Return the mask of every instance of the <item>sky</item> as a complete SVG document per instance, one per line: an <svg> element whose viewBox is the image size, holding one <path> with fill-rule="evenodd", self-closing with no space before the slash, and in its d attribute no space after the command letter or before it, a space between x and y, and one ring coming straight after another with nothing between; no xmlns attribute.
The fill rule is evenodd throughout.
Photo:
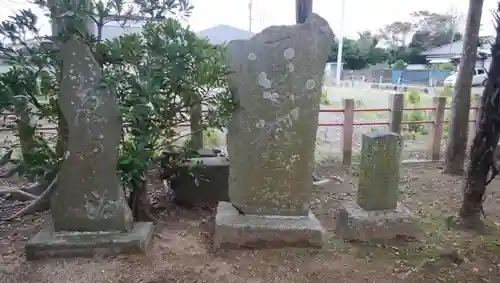
<svg viewBox="0 0 500 283"><path fill-rule="evenodd" d="M358 31L368 30L375 31L395 21L407 21L411 19L409 15L412 11L423 10L428 10L432 12L444 13L453 9L458 14L462 14L464 21L468 6L468 0L419 0L415 1L407 0L346 0L344 25L343 34L348 37L355 37ZM191 0L195 7L189 22L193 29L198 31L222 24L228 25L247 30L249 26L249 13L248 4L250 0ZM253 0L252 19L252 31L257 32L270 25L294 24L295 18L295 0ZM340 8L340 0L313 0L313 11L327 20L335 34L339 35L341 31ZM491 11L496 8L497 0L484 0L484 7L482 21L481 35L493 35L493 28ZM23 7L29 7L29 0L0 0L0 20L4 20L15 11ZM42 30L50 33L49 23L44 19ZM35 11L42 13L35 7Z"/></svg>
<svg viewBox="0 0 500 283"><path fill-rule="evenodd" d="M351 37L356 36L358 31L367 30L376 31L385 25L397 21L406 21L411 19L409 15L412 11L425 10L444 13L452 9L462 14L465 21L469 0L419 0L415 1L407 0L346 0L344 26L344 35ZM219 24L225 24L244 29L248 29L249 23L248 0L194 0L195 9L190 22L193 28L198 30ZM258 31L269 25L291 24L295 23L295 0L253 0L253 12L252 31ZM313 0L313 11L327 20L335 34L339 34L341 18L340 5L341 0ZM496 8L497 0L484 0L483 20L482 33L487 34L493 34L493 28L491 11Z"/></svg>

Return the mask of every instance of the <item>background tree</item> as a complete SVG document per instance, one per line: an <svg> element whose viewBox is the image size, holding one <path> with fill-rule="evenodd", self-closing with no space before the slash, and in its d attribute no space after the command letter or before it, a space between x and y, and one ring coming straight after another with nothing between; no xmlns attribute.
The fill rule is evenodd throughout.
<svg viewBox="0 0 500 283"><path fill-rule="evenodd" d="M389 59L389 55L386 49L384 49L379 46L380 40L380 35L374 34L369 31L361 31L363 32L358 32L358 36L357 43L359 50L359 56L366 58L365 60L368 65L372 65L387 61Z"/></svg>
<svg viewBox="0 0 500 283"><path fill-rule="evenodd" d="M383 28L379 30L380 35L383 40L388 44L390 49L395 49L402 46L406 46L408 42L408 38L414 30L414 24L410 22L403 22L397 21L383 27Z"/></svg>
<svg viewBox="0 0 500 283"><path fill-rule="evenodd" d="M486 187L499 173L498 166L496 162L495 153L499 139L500 131L500 97L498 94L500 90L500 83L498 79L500 76L500 1L495 15L496 25L496 38L492 46L492 62L488 73L490 77L495 79L489 80L483 92L482 99L482 107L480 111L479 125L471 148L467 179L464 190L462 205L460 211L460 218L465 226L473 228L478 228L482 226L480 220Z"/></svg>
<svg viewBox="0 0 500 283"><path fill-rule="evenodd" d="M406 68L407 64L404 60L398 60L396 61L392 64L391 65L391 69L396 70L401 70Z"/></svg>
<svg viewBox="0 0 500 283"><path fill-rule="evenodd" d="M479 33L483 4L484 0L470 0L467 17L463 48L463 52L459 67L456 84L454 90L451 113L451 121L449 129L448 143L447 147L444 172L450 174L462 174L464 170L464 163L468 137L468 124L470 107L473 72L477 58L477 46L479 38Z"/></svg>
<svg viewBox="0 0 500 283"><path fill-rule="evenodd" d="M461 16L453 11L443 14L426 11L416 11L411 14L413 20L404 22L397 21L387 25L374 34L369 31L363 31L358 33L358 38L355 39L349 38L344 39L344 50L343 61L345 62L344 69L355 70L364 68L368 66L384 62L392 64L400 59L408 64L426 64L426 57L419 55L422 51L462 39L460 31ZM336 39L328 61L336 61L338 45Z"/></svg>
<svg viewBox="0 0 500 283"><path fill-rule="evenodd" d="M414 20L414 32L409 47L417 49L419 51L423 51L457 41L462 39L462 35L460 32L461 15L456 13L453 11L444 14L434 13L427 11L417 11L410 14Z"/></svg>
<svg viewBox="0 0 500 283"><path fill-rule="evenodd" d="M389 50L379 47L379 37L368 31L364 31L359 33L358 34L358 39L353 39L345 38L343 45L343 54L344 68L350 70L355 70L362 69L370 65L388 61L390 57ZM329 57L329 61L336 62L337 58L338 42L336 37Z"/></svg>

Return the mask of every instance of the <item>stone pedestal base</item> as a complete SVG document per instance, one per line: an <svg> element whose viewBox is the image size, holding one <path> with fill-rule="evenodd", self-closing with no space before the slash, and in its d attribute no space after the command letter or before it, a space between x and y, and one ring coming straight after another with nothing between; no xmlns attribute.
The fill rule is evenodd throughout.
<svg viewBox="0 0 500 283"><path fill-rule="evenodd" d="M321 224L310 210L308 216L284 216L262 215L242 215L229 202L219 202L217 210L214 238L214 246L216 249L221 248L275 248L288 246L301 247L321 247L325 241L325 231Z"/></svg>
<svg viewBox="0 0 500 283"><path fill-rule="evenodd" d="M376 240L389 240L399 236L408 237L417 237L417 223L416 219L408 209L399 203L395 210L375 211L366 211L359 206L356 202L344 202L342 206L336 213L336 233L343 238L347 240L359 240L363 241Z"/></svg>
<svg viewBox="0 0 500 283"><path fill-rule="evenodd" d="M135 223L130 231L122 233L115 232L81 233L77 232L57 233L50 231L41 231L29 242L25 246L26 256L28 260L33 260L48 257L68 257L91 256L98 255L107 256L122 253L145 253L151 242L153 231L153 224L148 222Z"/></svg>

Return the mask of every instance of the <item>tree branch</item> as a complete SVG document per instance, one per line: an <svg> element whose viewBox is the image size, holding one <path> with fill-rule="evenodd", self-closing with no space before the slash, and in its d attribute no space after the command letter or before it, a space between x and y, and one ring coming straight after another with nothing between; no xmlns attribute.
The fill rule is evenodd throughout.
<svg viewBox="0 0 500 283"><path fill-rule="evenodd" d="M2 187L0 187L0 195L9 194L17 194L21 196L22 197L30 199L28 200L33 200L37 198L38 197L30 193L26 192L19 188L6 187L4 186Z"/></svg>

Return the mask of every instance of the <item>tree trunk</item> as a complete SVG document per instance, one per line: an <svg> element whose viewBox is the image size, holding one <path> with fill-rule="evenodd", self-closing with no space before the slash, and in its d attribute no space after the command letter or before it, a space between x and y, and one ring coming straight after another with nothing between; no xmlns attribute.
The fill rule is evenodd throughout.
<svg viewBox="0 0 500 283"><path fill-rule="evenodd" d="M19 137L21 148L21 153L23 158L23 162L29 167L33 164L34 153L34 149L37 145L34 138L36 126L32 124L28 105L25 101L16 103L14 110L17 117L17 121L16 125Z"/></svg>
<svg viewBox="0 0 500 283"><path fill-rule="evenodd" d="M467 181L465 185L462 206L460 210L460 215L461 221L464 225L472 228L476 228L478 224L482 224L480 218L483 208L484 194L487 186L498 173L495 155L495 151L499 140L500 130L500 81L497 79L500 78L500 22L499 18L500 12L500 3L496 15L497 24L496 29L497 33L495 43L492 48L492 62L488 74L489 80L483 92L482 101L482 106L480 110L480 118L477 131L471 149Z"/></svg>
<svg viewBox="0 0 500 283"><path fill-rule="evenodd" d="M304 23L307 19L312 13L313 1L311 0L296 0L296 23Z"/></svg>
<svg viewBox="0 0 500 283"><path fill-rule="evenodd" d="M460 61L459 69L452 102L451 117L451 122L449 130L448 146L447 147L444 173L455 175L459 175L463 173L464 163L468 137L468 125L473 71L477 58L477 48L482 10L484 0L469 0L469 6L467 18L462 57Z"/></svg>
<svg viewBox="0 0 500 283"><path fill-rule="evenodd" d="M190 110L190 121L191 139L189 145L191 149L198 150L204 147L203 135L204 136L202 121L202 107L201 100L199 94L194 94L195 100Z"/></svg>
<svg viewBox="0 0 500 283"><path fill-rule="evenodd" d="M133 217L136 222L147 222L152 220L151 212L152 210L147 188L147 183L146 178L139 181L133 182L133 186L128 202L130 209L131 207Z"/></svg>

